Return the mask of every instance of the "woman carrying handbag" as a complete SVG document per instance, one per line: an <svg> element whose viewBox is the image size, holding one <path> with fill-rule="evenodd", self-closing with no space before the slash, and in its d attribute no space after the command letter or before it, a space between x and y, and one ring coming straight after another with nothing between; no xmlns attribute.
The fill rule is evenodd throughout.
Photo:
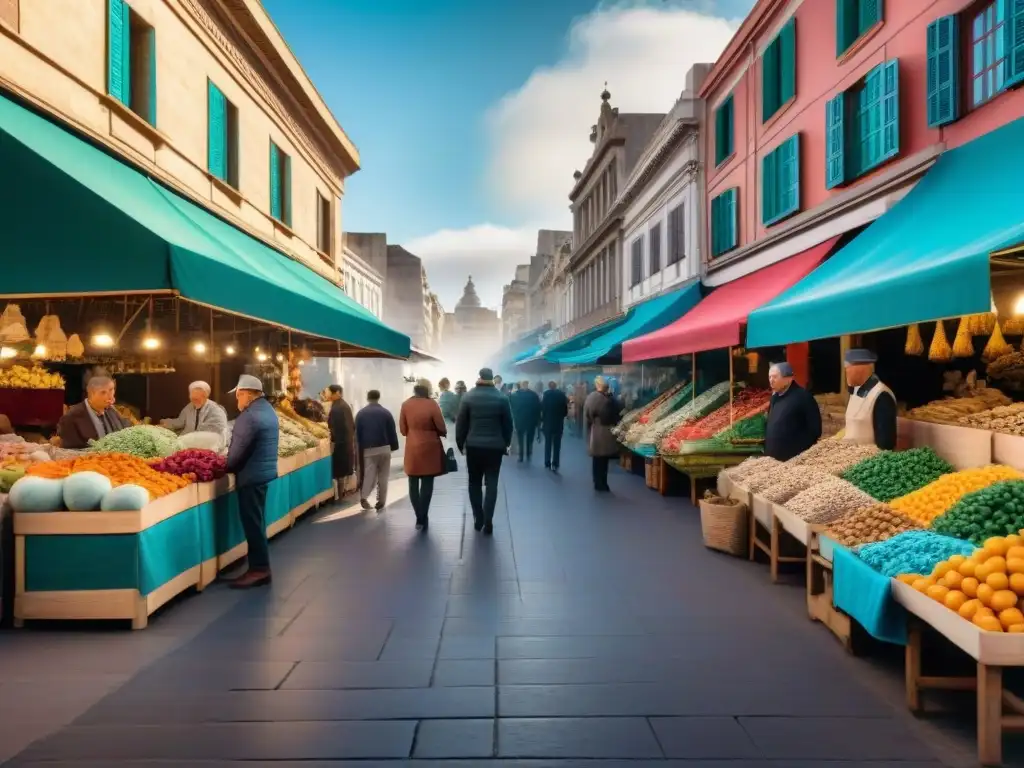
<svg viewBox="0 0 1024 768"><path fill-rule="evenodd" d="M429 508L433 494L434 478L447 473L448 458L441 439L447 436L447 428L438 403L431 396L431 383L425 379L419 379L414 387L414 395L402 404L399 421L401 434L406 437L404 460L404 470L408 479L410 500L416 515L416 530L423 532L429 527Z"/></svg>

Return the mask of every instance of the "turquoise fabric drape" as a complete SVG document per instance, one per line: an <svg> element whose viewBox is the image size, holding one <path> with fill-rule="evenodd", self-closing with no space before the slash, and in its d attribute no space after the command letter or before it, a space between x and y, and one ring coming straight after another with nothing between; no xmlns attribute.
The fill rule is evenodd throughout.
<svg viewBox="0 0 1024 768"><path fill-rule="evenodd" d="M886 642L903 645L907 642L907 615L905 609L894 600L891 593L891 579L877 572L848 549L836 545L833 549L834 605L857 621L873 637Z"/></svg>

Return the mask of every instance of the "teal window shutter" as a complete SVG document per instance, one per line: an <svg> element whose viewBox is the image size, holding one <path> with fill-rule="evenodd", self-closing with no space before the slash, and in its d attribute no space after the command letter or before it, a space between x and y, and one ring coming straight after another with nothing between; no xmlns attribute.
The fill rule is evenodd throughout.
<svg viewBox="0 0 1024 768"><path fill-rule="evenodd" d="M722 103L715 112L715 166L719 165L733 153L733 98L730 94Z"/></svg>
<svg viewBox="0 0 1024 768"><path fill-rule="evenodd" d="M860 175L880 163L882 158L882 74L884 64L871 69L866 76L864 84L858 95L858 104L856 126L857 148L851 169L853 176Z"/></svg>
<svg viewBox="0 0 1024 768"><path fill-rule="evenodd" d="M737 188L732 188L725 193L724 211L726 240L723 250L726 251L736 248L738 244L737 223Z"/></svg>
<svg viewBox="0 0 1024 768"><path fill-rule="evenodd" d="M883 0L858 0L858 32L857 37L864 34L882 20L882 4Z"/></svg>
<svg viewBox="0 0 1024 768"><path fill-rule="evenodd" d="M290 156L279 152L282 157L282 184L283 196L282 205L283 213L282 222L287 226L292 227L292 205L291 182L291 161Z"/></svg>
<svg viewBox="0 0 1024 768"><path fill-rule="evenodd" d="M721 250L719 245L721 228L719 211L720 207L720 198L716 197L711 200L711 211L710 215L711 231L711 252L712 256L717 256Z"/></svg>
<svg viewBox="0 0 1024 768"><path fill-rule="evenodd" d="M958 44L958 27L956 14L937 18L928 25L926 38L927 44L927 119L929 127L938 127L955 121L959 115L959 102L958 71L959 67Z"/></svg>
<svg viewBox="0 0 1024 768"><path fill-rule="evenodd" d="M776 218L778 207L777 162L778 157L776 149L764 156L761 169L762 177L761 191L762 195L762 223L767 226Z"/></svg>
<svg viewBox="0 0 1024 768"><path fill-rule="evenodd" d="M880 107L881 111L881 149L878 163L898 155L900 150L899 131L899 59L894 59L881 65L882 94Z"/></svg>
<svg viewBox="0 0 1024 768"><path fill-rule="evenodd" d="M795 16L787 22L782 29L779 36L780 45L779 60L780 79L779 84L779 107L785 104L796 95L796 45Z"/></svg>
<svg viewBox="0 0 1024 768"><path fill-rule="evenodd" d="M831 189L844 184L846 180L846 166L845 157L846 153L845 102L846 93L841 92L826 103L826 188Z"/></svg>
<svg viewBox="0 0 1024 768"><path fill-rule="evenodd" d="M223 94L212 81L208 81L208 169L211 174L223 181L227 181L227 107L226 100Z"/></svg>
<svg viewBox="0 0 1024 768"><path fill-rule="evenodd" d="M131 100L130 65L130 7L122 0L108 0L108 93L127 106Z"/></svg>
<svg viewBox="0 0 1024 768"><path fill-rule="evenodd" d="M858 28L858 15L857 0L836 0L836 43L837 57L841 56L853 43L859 35Z"/></svg>
<svg viewBox="0 0 1024 768"><path fill-rule="evenodd" d="M148 32L149 38L149 81L148 121L154 128L157 124L157 64L156 41L156 32L154 28L150 28Z"/></svg>
<svg viewBox="0 0 1024 768"><path fill-rule="evenodd" d="M1007 16L1004 24L1005 44L1005 65L1004 89L1018 86L1024 82L1024 0L1007 0Z"/></svg>
<svg viewBox="0 0 1024 768"><path fill-rule="evenodd" d="M734 150L734 102L731 94L727 100L725 114L725 140L726 158L732 155Z"/></svg>
<svg viewBox="0 0 1024 768"><path fill-rule="evenodd" d="M800 134L795 134L783 143L776 151L779 156L776 162L777 170L777 219L796 213L800 208Z"/></svg>
<svg viewBox="0 0 1024 768"><path fill-rule="evenodd" d="M778 109L780 105L779 82L779 39L775 38L763 52L761 63L762 81L762 122L767 121Z"/></svg>
<svg viewBox="0 0 1024 768"><path fill-rule="evenodd" d="M270 187L270 213L273 219L281 220L282 214L282 205L280 167L279 149L271 140L270 145L270 177L269 181Z"/></svg>

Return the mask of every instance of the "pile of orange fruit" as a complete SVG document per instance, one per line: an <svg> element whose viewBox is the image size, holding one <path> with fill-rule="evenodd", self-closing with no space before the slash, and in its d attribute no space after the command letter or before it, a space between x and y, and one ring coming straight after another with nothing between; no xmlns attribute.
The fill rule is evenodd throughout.
<svg viewBox="0 0 1024 768"><path fill-rule="evenodd" d="M1019 606L1024 595L1024 529L1018 534L990 538L970 556L955 555L937 564L930 575L902 574L896 578L952 610L982 629L995 632L1024 633L1024 614Z"/></svg>
<svg viewBox="0 0 1024 768"><path fill-rule="evenodd" d="M947 511L966 494L986 488L999 481L1024 479L1024 474L1007 466L999 465L988 466L968 469L944 475L926 486L894 500L889 504L893 509L926 528L935 518Z"/></svg>

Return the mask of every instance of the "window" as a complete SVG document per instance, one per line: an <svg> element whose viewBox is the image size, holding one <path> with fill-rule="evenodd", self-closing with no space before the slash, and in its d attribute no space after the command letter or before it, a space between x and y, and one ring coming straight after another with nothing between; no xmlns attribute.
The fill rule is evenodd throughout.
<svg viewBox="0 0 1024 768"><path fill-rule="evenodd" d="M108 62L107 85L108 94L151 125L155 126L157 119L156 63L156 49L155 30L149 25L123 0L108 0Z"/></svg>
<svg viewBox="0 0 1024 768"><path fill-rule="evenodd" d="M685 256L684 205L680 205L670 210L668 216L667 234L668 238L667 259L667 265L675 264L683 260Z"/></svg>
<svg viewBox="0 0 1024 768"><path fill-rule="evenodd" d="M971 107L977 107L989 100L1002 89L1005 73L1005 16L1006 10L1004 0L999 0L983 7L973 17L970 28L971 50Z"/></svg>
<svg viewBox="0 0 1024 768"><path fill-rule="evenodd" d="M712 257L716 257L738 247L738 218L737 213L738 188L731 188L711 200Z"/></svg>
<svg viewBox="0 0 1024 768"><path fill-rule="evenodd" d="M796 134L780 144L776 149L764 156L762 163L762 223L766 226L773 224L798 211L800 207L800 167L799 163L800 135Z"/></svg>
<svg viewBox="0 0 1024 768"><path fill-rule="evenodd" d="M660 222L651 227L649 235L649 274L652 276L661 270L661 262L662 228Z"/></svg>
<svg viewBox="0 0 1024 768"><path fill-rule="evenodd" d="M216 85L208 80L208 170L214 176L237 190L239 186L238 167L238 112L236 107L228 101Z"/></svg>
<svg viewBox="0 0 1024 768"><path fill-rule="evenodd" d="M317 191L317 246L318 250L327 255L331 255L333 251L332 244L332 229L331 224L332 220L330 199L322 195Z"/></svg>
<svg viewBox="0 0 1024 768"><path fill-rule="evenodd" d="M795 96L796 74L796 60L795 18L791 18L783 27L779 33L766 49L762 57L762 122L766 122L788 102Z"/></svg>
<svg viewBox="0 0 1024 768"><path fill-rule="evenodd" d="M643 282L643 237L639 237L631 243L631 267L632 271L631 282L631 288Z"/></svg>
<svg viewBox="0 0 1024 768"><path fill-rule="evenodd" d="M838 94L826 104L826 187L830 189L846 183L873 169L899 153L899 81L898 60L894 59L883 63L872 69L861 83L847 91Z"/></svg>
<svg viewBox="0 0 1024 768"><path fill-rule="evenodd" d="M836 0L836 31L837 57L841 56L860 38L883 20L883 0Z"/></svg>
<svg viewBox="0 0 1024 768"><path fill-rule="evenodd" d="M271 140L270 145L269 175L270 179L270 213L272 217L289 227L291 226L291 198L290 157Z"/></svg>
<svg viewBox="0 0 1024 768"><path fill-rule="evenodd" d="M715 111L715 165L719 165L733 154L734 130L733 98L730 94Z"/></svg>

